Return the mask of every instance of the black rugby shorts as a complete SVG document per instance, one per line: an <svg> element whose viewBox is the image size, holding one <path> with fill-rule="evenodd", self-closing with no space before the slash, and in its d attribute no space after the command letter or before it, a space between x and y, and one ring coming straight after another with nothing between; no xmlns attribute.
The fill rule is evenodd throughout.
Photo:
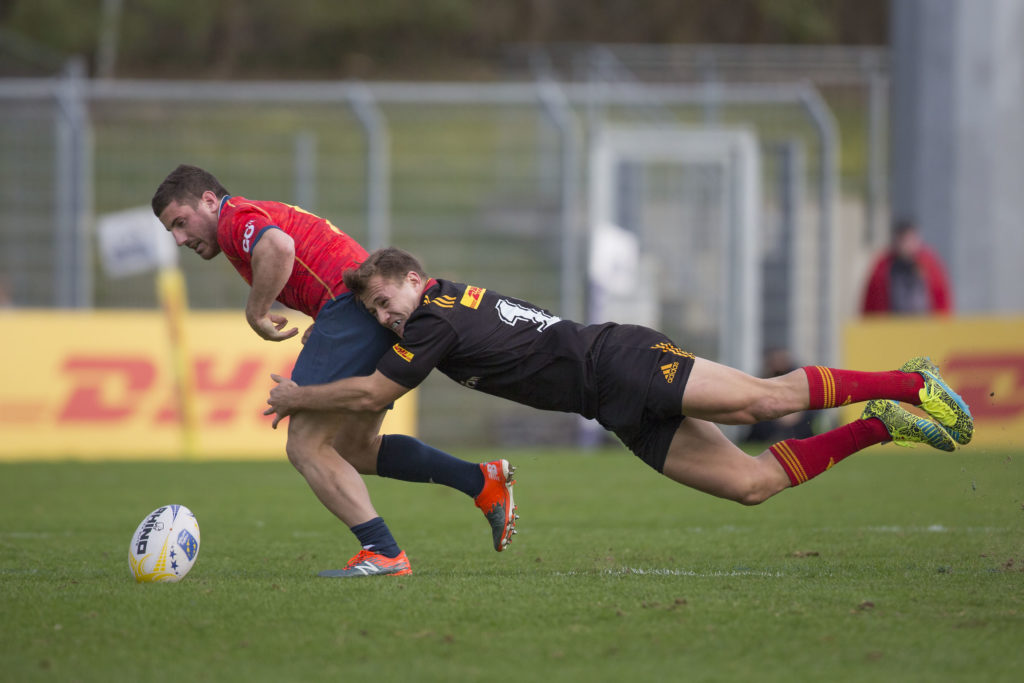
<svg viewBox="0 0 1024 683"><path fill-rule="evenodd" d="M595 369L599 395L598 421L607 429L614 432L633 453L658 472L662 472L671 440L684 418L681 414L683 393L694 361L693 354L681 350L664 334L643 326L619 325L608 332L598 352Z"/></svg>

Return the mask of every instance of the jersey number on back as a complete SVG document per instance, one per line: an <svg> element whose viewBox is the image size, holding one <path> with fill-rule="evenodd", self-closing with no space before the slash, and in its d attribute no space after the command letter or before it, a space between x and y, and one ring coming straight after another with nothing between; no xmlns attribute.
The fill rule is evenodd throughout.
<svg viewBox="0 0 1024 683"><path fill-rule="evenodd" d="M537 323L537 332L542 332L550 325L560 321L558 317L537 309L531 308L500 298L495 307L501 320L511 326L515 326L517 322L522 321Z"/></svg>

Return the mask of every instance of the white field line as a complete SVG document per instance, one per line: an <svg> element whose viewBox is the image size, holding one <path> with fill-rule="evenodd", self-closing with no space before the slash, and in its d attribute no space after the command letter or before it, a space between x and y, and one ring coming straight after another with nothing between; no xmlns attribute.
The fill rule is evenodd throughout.
<svg viewBox="0 0 1024 683"><path fill-rule="evenodd" d="M909 526L899 525L877 525L857 527L809 527L804 530L809 533L817 532L834 533L920 533L964 533L968 534L983 533L994 533L1016 531L1015 527L977 527L969 526L965 527L947 526L940 524L932 524L925 526L913 525ZM697 534L708 533L761 533L760 527L740 527L728 525L720 527L707 528L701 527L689 527L684 532Z"/></svg>
<svg viewBox="0 0 1024 683"><path fill-rule="evenodd" d="M611 569L601 570L597 572L582 571L552 572L556 576L570 576L599 574L609 576L649 575L654 576L718 577L758 576L763 577L782 577L786 575L784 572L774 571L740 570L704 572L682 569L658 568L640 568L625 567L618 569Z"/></svg>

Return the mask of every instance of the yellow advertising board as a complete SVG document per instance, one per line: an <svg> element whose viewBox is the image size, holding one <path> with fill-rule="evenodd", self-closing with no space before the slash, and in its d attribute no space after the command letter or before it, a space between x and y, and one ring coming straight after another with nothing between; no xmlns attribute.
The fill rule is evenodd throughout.
<svg viewBox="0 0 1024 683"><path fill-rule="evenodd" d="M159 312L13 311L0 312L6 331L0 362L4 382L0 387L0 460L79 459L140 459L180 457L189 450L199 458L284 458L287 422L272 430L270 417L262 415L274 372L288 377L301 347L300 336L278 343L261 340L248 326L241 312L189 312L184 323L194 400L195 443L189 444L181 415L175 359L168 331L168 318ZM416 421L415 394L408 394L398 401L385 420L384 432L414 434ZM304 330L311 320L289 310L289 324Z"/></svg>
<svg viewBox="0 0 1024 683"><path fill-rule="evenodd" d="M860 370L883 370L897 368L912 356L927 355L940 366L943 376L968 404L975 420L975 436L968 448L991 446L1020 446L1024 441L1024 318L983 317L931 318L901 317L869 318L848 326L845 331L844 367ZM859 414L857 406L844 408L843 421L855 419Z"/></svg>

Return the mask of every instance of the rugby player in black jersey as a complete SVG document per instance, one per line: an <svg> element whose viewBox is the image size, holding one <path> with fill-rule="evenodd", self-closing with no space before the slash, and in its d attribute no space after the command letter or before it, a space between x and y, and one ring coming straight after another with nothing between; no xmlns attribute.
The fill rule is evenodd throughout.
<svg viewBox="0 0 1024 683"><path fill-rule="evenodd" d="M358 269L347 271L343 280L381 324L401 338L381 359L373 375L343 379L329 384L300 386L275 374L267 414L275 413L274 426L284 417L300 410L377 410L418 385L435 367L464 386L542 409L577 413L597 420L648 465L673 480L709 494L750 505L760 503L783 490L813 478L855 452L880 442L925 443L947 452L970 440L974 425L967 405L943 381L936 366L925 358L913 358L897 371L861 372L809 365L779 377L759 378L688 353L658 331L643 327L610 323L586 325L562 319L529 303L484 288L430 278L413 255L391 246L372 253ZM735 446L715 424L749 424L804 410L828 408L867 400L861 419L812 438L783 440L753 458ZM918 405L939 422L917 416L902 408L897 401Z"/></svg>

